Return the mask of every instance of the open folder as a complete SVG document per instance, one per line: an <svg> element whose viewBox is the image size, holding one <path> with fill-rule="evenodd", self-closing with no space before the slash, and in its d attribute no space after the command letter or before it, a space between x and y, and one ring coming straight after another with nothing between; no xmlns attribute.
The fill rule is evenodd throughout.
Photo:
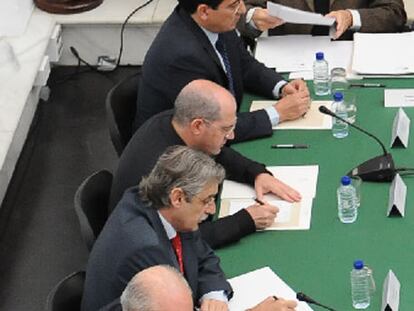
<svg viewBox="0 0 414 311"><path fill-rule="evenodd" d="M315 130L319 129L328 130L332 128L332 117L319 112L319 107L322 105L331 110L332 101L312 101L311 106L309 110L304 116L297 119L296 120L286 121L277 125L272 128L275 129L294 129L311 130ZM271 106L276 103L273 101L253 101L250 108L250 111L260 110Z"/></svg>
<svg viewBox="0 0 414 311"><path fill-rule="evenodd" d="M270 204L279 207L279 212L274 223L265 230L307 230L310 228L312 207L313 199L316 194L317 178L319 169L317 165L312 165L308 166L282 166L266 167L277 178L298 191L302 197L302 201L293 203L284 201L272 194L266 194L264 199ZM224 180L223 186L220 199L221 201L219 217L223 217L237 213L240 210L256 203L253 199L256 197L255 190L251 186L228 180Z"/></svg>

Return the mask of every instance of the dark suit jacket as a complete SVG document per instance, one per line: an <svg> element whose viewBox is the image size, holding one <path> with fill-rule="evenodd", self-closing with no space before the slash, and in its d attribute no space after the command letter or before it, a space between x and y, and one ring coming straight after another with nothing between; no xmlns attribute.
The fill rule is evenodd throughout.
<svg viewBox="0 0 414 311"><path fill-rule="evenodd" d="M179 269L178 263L173 249L156 210L139 201L137 188L132 188L127 191L100 234L92 250L88 263L81 309L85 311L95 311L110 303L120 296L129 281L137 272L154 265L167 264ZM219 265L219 259L208 245L200 237L200 231L181 233L183 251L184 275L193 293L193 298L196 304L203 295L211 291L222 290L231 298L232 294L232 289Z"/></svg>
<svg viewBox="0 0 414 311"><path fill-rule="evenodd" d="M346 9L353 9L359 11L361 18L361 25L360 32L374 33L375 32L398 32L403 30L407 18L404 8L403 0L331 0L330 11ZM311 25L291 24L287 23L268 31L270 35L297 34L310 34L313 26ZM314 0L271 0L272 2L302 10L314 12ZM245 18L241 18L238 27L242 34L248 37L255 37L259 36L261 32L245 24ZM245 0L246 8L249 9L253 7L266 7L267 0ZM350 30L341 35L341 39L352 39L353 34Z"/></svg>
<svg viewBox="0 0 414 311"><path fill-rule="evenodd" d="M139 129L133 136L121 155L118 166L113 178L110 201L111 210L118 202L126 189L139 183L143 176L149 174L159 157L167 147L175 145L186 145L175 131L171 124L173 111L169 110L161 113L151 118L143 125ZM255 232L255 226L253 221L249 214L243 209L238 213L232 216L225 217L213 222L209 221L203 222L200 227L203 239L207 241L212 248L216 248L237 241L244 236ZM222 147L221 153L215 157L216 162L220 163L225 168L227 177L232 180L253 185L255 178L258 174L267 172L264 165L251 160L243 156L229 147Z"/></svg>
<svg viewBox="0 0 414 311"><path fill-rule="evenodd" d="M204 32L185 11L177 7L163 25L153 42L144 60L142 81L140 87L137 102L136 128L141 125L150 117L162 111L173 108L174 102L178 94L185 85L196 79L205 79L215 82L224 87L228 88L228 80L216 53ZM225 42L232 70L237 103L240 105L244 91L250 91L269 98L273 97L272 91L277 82L283 79L280 75L257 61L242 47L242 43L234 30L224 34ZM263 136L268 136L272 134L271 124L265 110L249 113L239 113L235 136L235 142Z"/></svg>

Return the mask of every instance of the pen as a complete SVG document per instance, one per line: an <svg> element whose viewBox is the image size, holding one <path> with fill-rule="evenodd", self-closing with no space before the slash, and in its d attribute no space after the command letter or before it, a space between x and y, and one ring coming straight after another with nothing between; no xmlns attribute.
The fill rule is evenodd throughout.
<svg viewBox="0 0 414 311"><path fill-rule="evenodd" d="M305 149L309 148L309 145L305 144L274 144L276 145L271 145L271 148L274 149Z"/></svg>
<svg viewBox="0 0 414 311"><path fill-rule="evenodd" d="M257 198L254 199L254 200L261 205L265 205L265 203L259 199Z"/></svg>
<svg viewBox="0 0 414 311"><path fill-rule="evenodd" d="M358 84L360 83L357 83L349 85L352 87L363 87L372 88L376 88L387 87L383 84L377 83L364 83Z"/></svg>

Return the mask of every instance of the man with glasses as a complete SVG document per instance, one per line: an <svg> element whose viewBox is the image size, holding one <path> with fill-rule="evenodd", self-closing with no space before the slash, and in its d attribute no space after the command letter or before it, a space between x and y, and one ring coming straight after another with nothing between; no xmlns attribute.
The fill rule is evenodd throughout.
<svg viewBox="0 0 414 311"><path fill-rule="evenodd" d="M123 290L136 273L154 265L165 264L172 266L182 273L192 290L194 303L203 310L227 310L227 300L232 297L232 289L219 265L219 260L210 247L200 237L197 224L207 216L215 213L215 204L210 201L218 193L218 186L224 178L224 169L207 155L184 146L174 146L167 149L160 157L149 175L143 178L137 187L133 187L127 191L107 222L93 247L88 262L81 310L88 311L98 310L120 297Z"/></svg>
<svg viewBox="0 0 414 311"><path fill-rule="evenodd" d="M120 158L117 170L114 175L111 193L110 204L112 208L117 204L126 189L137 184L141 178L150 172L159 157L169 145L185 145L204 152L214 157L215 161L221 164L226 169L226 177L235 181L252 185L256 190L257 198L262 199L264 193L271 192L288 201L292 202L301 200L300 194L271 175L266 169L264 165L248 159L229 147L225 146L226 142L234 138L234 127L236 123L236 104L233 96L224 88L210 81L204 80L194 80L182 89L175 102L175 111L165 111L153 117L141 126L131 139ZM203 239L207 241L213 249L237 241L242 237L269 226L273 223L278 208L272 206L255 204L246 208L231 216L225 217L215 221L206 221L201 224L200 229Z"/></svg>
<svg viewBox="0 0 414 311"><path fill-rule="evenodd" d="M301 80L294 80L289 83L273 70L266 67L251 56L244 48L242 43L235 30L236 25L241 16L245 11L243 0L178 0L179 4L161 28L146 56L143 67L143 75L138 94L135 126L139 127L146 120L157 113L172 108L176 97L183 87L193 80L204 79L212 81L228 89L235 97L239 109L245 91L252 92L268 98L279 98L278 103L266 109L253 112L238 113L238 117L234 140L242 141L259 137L272 135L272 126L284 121L298 118L308 111L310 102L309 93L305 82Z"/></svg>

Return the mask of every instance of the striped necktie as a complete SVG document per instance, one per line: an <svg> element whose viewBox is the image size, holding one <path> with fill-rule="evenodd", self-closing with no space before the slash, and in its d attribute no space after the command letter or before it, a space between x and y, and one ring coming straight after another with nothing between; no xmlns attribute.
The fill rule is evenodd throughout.
<svg viewBox="0 0 414 311"><path fill-rule="evenodd" d="M177 233L175 237L171 239L171 242L176 255L180 270L182 274L184 274L183 257L182 248L182 244L181 239L179 234Z"/></svg>
<svg viewBox="0 0 414 311"><path fill-rule="evenodd" d="M232 74L231 65L229 60L227 51L225 43L223 38L221 34L218 35L218 40L216 41L215 46L217 50L220 54L222 58L224 65L226 74L228 81L228 88L231 93L235 96L234 85Z"/></svg>

